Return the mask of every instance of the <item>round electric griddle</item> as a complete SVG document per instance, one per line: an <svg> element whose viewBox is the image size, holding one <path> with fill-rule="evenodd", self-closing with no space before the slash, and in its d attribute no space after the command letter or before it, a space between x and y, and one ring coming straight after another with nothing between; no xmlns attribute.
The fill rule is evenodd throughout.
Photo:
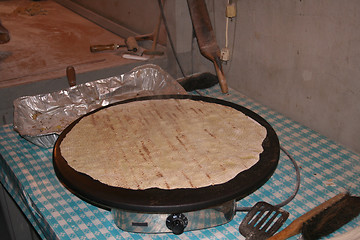
<svg viewBox="0 0 360 240"><path fill-rule="evenodd" d="M274 130L268 122L252 111L246 108L228 101L203 96L181 95L161 95L157 96L150 96L130 99L106 106L89 113L81 117L68 126L60 135L55 144L53 152L53 164L57 176L64 186L77 196L97 206L109 209L113 208L139 212L156 213L173 213L194 211L211 207L233 200L238 200L250 194L264 184L271 176L275 170L279 161L280 149L278 138ZM179 189L167 190L156 188L141 190L134 190L109 186L71 168L61 154L60 146L62 141L75 125L84 117L106 108L120 104L126 104L130 102L158 99L189 99L197 101L202 101L231 107L243 113L257 122L266 128L267 134L262 144L264 150L260 155L260 159L257 163L247 170L240 173L234 178L226 183L205 187L190 189Z"/></svg>

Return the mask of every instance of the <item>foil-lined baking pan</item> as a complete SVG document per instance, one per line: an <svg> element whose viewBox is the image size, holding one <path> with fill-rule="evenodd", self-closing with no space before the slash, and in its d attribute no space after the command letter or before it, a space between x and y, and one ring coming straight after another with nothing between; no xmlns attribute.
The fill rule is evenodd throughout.
<svg viewBox="0 0 360 240"><path fill-rule="evenodd" d="M147 64L135 68L127 73L78 85L62 90L55 92L33 96L24 96L14 100L14 129L23 137L29 141L41 147L48 148L53 147L59 134L73 121L85 114L91 111L118 101L141 96L172 94L186 94L186 91L166 72L157 65Z"/></svg>

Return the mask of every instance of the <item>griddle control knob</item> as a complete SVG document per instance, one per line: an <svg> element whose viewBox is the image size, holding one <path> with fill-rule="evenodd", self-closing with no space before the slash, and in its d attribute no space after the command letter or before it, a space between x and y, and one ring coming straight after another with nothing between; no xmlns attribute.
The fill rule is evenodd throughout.
<svg viewBox="0 0 360 240"><path fill-rule="evenodd" d="M178 235L183 233L188 223L188 220L184 214L180 213L181 214L173 214L168 216L166 220L166 225L174 234Z"/></svg>

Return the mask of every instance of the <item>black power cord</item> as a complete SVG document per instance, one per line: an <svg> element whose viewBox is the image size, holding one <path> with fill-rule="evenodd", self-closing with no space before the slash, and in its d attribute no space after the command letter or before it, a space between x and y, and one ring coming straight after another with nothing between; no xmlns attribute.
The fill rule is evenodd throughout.
<svg viewBox="0 0 360 240"><path fill-rule="evenodd" d="M300 175L300 171L299 167L294 159L281 145L280 148L288 157L291 161L295 169L296 175L296 183L294 191L287 199L280 203L276 205L275 206L279 208L284 206L286 205L294 199L298 192L299 191L301 179ZM251 210L253 208L251 207L242 207L236 206L235 210L237 211L246 212Z"/></svg>

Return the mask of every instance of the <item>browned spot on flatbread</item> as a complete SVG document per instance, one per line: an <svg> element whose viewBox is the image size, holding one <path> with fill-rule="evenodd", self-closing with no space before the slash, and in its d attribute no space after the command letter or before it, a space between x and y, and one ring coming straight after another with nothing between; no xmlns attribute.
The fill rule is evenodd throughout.
<svg viewBox="0 0 360 240"><path fill-rule="evenodd" d="M166 180L161 172L157 172L156 175L158 177L163 179L161 180L163 180L165 185L167 189L170 189L170 185L166 182Z"/></svg>
<svg viewBox="0 0 360 240"><path fill-rule="evenodd" d="M211 136L211 137L215 138L217 137L206 129L203 130Z"/></svg>
<svg viewBox="0 0 360 240"><path fill-rule="evenodd" d="M122 159L126 162L129 163L129 161L127 157L126 156L126 155L123 150L120 149ZM134 175L134 169L131 165L129 170L133 173L131 174ZM135 180L137 179L133 180L138 188L140 187L140 184Z"/></svg>
<svg viewBox="0 0 360 240"><path fill-rule="evenodd" d="M163 117L160 112L156 109L154 110L157 116L162 120L163 120Z"/></svg>
<svg viewBox="0 0 360 240"><path fill-rule="evenodd" d="M185 171L182 171L182 175L186 178L192 188L194 188L194 186L191 180L184 172Z"/></svg>
<svg viewBox="0 0 360 240"><path fill-rule="evenodd" d="M170 146L173 151L177 151L178 150L167 138L166 141L169 146Z"/></svg>
<svg viewBox="0 0 360 240"><path fill-rule="evenodd" d="M140 155L145 162L149 161L149 157L148 159L143 152L142 152L140 148L139 151L138 151Z"/></svg>
<svg viewBox="0 0 360 240"><path fill-rule="evenodd" d="M125 121L130 122L132 122L132 117L128 116L130 115L125 115L125 113L123 116L125 120Z"/></svg>
<svg viewBox="0 0 360 240"><path fill-rule="evenodd" d="M97 123L95 114L91 114L93 115L90 115L90 118L93 125L96 125Z"/></svg>
<svg viewBox="0 0 360 240"><path fill-rule="evenodd" d="M183 149L187 149L186 145L183 143L179 136L176 136L176 138L180 144L185 148Z"/></svg>
<svg viewBox="0 0 360 240"><path fill-rule="evenodd" d="M190 108L190 111L191 109L194 113L198 114L198 111L193 108Z"/></svg>
<svg viewBox="0 0 360 240"><path fill-rule="evenodd" d="M141 141L142 147L146 154L150 157L150 152L148 148L146 146L143 141Z"/></svg>
<svg viewBox="0 0 360 240"><path fill-rule="evenodd" d="M208 177L207 178L211 180L212 179L210 175L208 173L204 174Z"/></svg>
<svg viewBox="0 0 360 240"><path fill-rule="evenodd" d="M150 123L146 117L143 118L143 119L146 125L149 125Z"/></svg>
<svg viewBox="0 0 360 240"><path fill-rule="evenodd" d="M104 124L108 127L113 131L115 130L114 126L112 125L111 120L109 115L105 115Z"/></svg>
<svg viewBox="0 0 360 240"><path fill-rule="evenodd" d="M226 171L226 168L221 164L219 165L222 171Z"/></svg>
<svg viewBox="0 0 360 240"><path fill-rule="evenodd" d="M176 105L175 107L180 113L184 113L182 108L179 107L181 106Z"/></svg>

